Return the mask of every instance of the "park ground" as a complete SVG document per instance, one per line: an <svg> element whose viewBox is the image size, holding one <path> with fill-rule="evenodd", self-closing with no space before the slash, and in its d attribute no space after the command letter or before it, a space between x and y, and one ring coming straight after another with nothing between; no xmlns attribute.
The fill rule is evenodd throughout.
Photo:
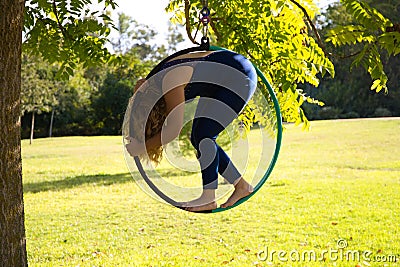
<svg viewBox="0 0 400 267"><path fill-rule="evenodd" d="M400 118L376 119L317 121L312 122L310 131L302 131L300 126L285 125L281 152L275 169L265 185L254 197L236 208L216 214L196 214L183 211L159 202L142 192L134 182L125 164L120 136L81 137L66 137L34 140L31 146L27 140L22 141L24 192L28 259L30 266L389 266L400 266ZM316 254L316 259L311 258L312 252Z"/></svg>

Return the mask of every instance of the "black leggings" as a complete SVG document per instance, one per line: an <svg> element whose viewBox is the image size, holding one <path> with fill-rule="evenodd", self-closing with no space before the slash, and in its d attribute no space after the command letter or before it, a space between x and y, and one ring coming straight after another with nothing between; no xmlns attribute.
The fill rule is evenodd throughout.
<svg viewBox="0 0 400 267"><path fill-rule="evenodd" d="M191 142L197 152L197 156L201 167L203 186L204 189L216 189L218 185L218 173L224 177L229 183L233 184L241 175L229 157L221 147L216 143L216 139L221 132L236 118L247 102L230 90L221 88L215 88L214 93L205 97L200 97L193 122L191 136Z"/></svg>

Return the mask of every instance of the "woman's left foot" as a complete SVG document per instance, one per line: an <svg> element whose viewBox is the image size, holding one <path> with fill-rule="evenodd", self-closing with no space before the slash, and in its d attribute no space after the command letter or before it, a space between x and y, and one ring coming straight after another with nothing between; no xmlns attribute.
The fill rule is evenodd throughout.
<svg viewBox="0 0 400 267"><path fill-rule="evenodd" d="M225 203L221 205L222 208L226 208L231 206L241 199L249 195L253 192L253 187L242 178L241 177L239 181L235 186L235 190Z"/></svg>
<svg viewBox="0 0 400 267"><path fill-rule="evenodd" d="M185 210L193 212L208 211L213 210L217 208L217 203L214 201L211 202L203 205L197 206L188 206Z"/></svg>
<svg viewBox="0 0 400 267"><path fill-rule="evenodd" d="M217 204L215 200L215 190L213 189L204 189L202 195L198 198L194 200L187 202L182 205L185 209L185 210L195 212L201 211L212 210L217 208Z"/></svg>

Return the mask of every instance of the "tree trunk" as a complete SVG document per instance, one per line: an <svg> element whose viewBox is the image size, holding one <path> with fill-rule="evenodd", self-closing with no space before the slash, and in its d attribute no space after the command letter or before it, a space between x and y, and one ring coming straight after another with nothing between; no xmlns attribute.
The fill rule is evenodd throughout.
<svg viewBox="0 0 400 267"><path fill-rule="evenodd" d="M0 266L4 267L27 266L26 242L25 238L24 215L22 180L21 146L20 123L20 98L21 76L21 51L24 2L24 0L0 0Z"/></svg>
<svg viewBox="0 0 400 267"><path fill-rule="evenodd" d="M31 145L33 140L34 134L34 129L35 115L35 111L32 111L32 116L31 125L30 140L30 145Z"/></svg>
<svg viewBox="0 0 400 267"><path fill-rule="evenodd" d="M54 118L54 114L55 112L53 107L51 114L50 124L49 131L49 136L51 139L52 135L53 124Z"/></svg>

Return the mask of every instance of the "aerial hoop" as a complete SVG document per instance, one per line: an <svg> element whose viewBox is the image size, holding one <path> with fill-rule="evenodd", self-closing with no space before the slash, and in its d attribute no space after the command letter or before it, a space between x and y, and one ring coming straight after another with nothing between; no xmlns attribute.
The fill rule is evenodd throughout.
<svg viewBox="0 0 400 267"><path fill-rule="evenodd" d="M232 206L224 208L219 207L213 210L207 211L203 211L200 213L215 213L231 209L245 202L257 192L265 183L271 174L277 160L281 146L282 132L282 119L279 104L275 94L270 84L264 75L257 66L253 64L257 73L259 82L263 88L263 94L268 94L263 97L267 99L272 121L270 127L273 132L270 137L269 149L274 151L269 151L270 155L266 158L257 159L262 166L261 169L258 165L254 175L255 176L262 176L252 180L256 181L253 185L254 189L252 193L246 197L239 200ZM155 175L154 169L146 170L146 169L138 157L133 158L128 155L125 148L125 157L127 164L131 171L132 175L135 170L130 166L134 164L138 171L145 184L152 192L146 191L150 193L152 196L156 196L167 203L181 209L185 208L179 205L180 202L168 195L169 194L158 185L157 186L158 178L164 178L157 174L157 179L150 176ZM227 50L224 48L210 45L208 37L203 37L200 46L185 49L177 52L169 56L163 60L150 72L146 78L147 79L158 73L164 64L168 61L178 56L197 51L208 51ZM123 134L126 137L126 128L129 127L127 116L130 116L129 105L124 119ZM143 189L143 184L140 179L139 186ZM256 173L262 170L263 174ZM262 131L264 130L260 130L261 136L263 136ZM265 160L270 162L260 162ZM135 181L139 181L137 178Z"/></svg>

